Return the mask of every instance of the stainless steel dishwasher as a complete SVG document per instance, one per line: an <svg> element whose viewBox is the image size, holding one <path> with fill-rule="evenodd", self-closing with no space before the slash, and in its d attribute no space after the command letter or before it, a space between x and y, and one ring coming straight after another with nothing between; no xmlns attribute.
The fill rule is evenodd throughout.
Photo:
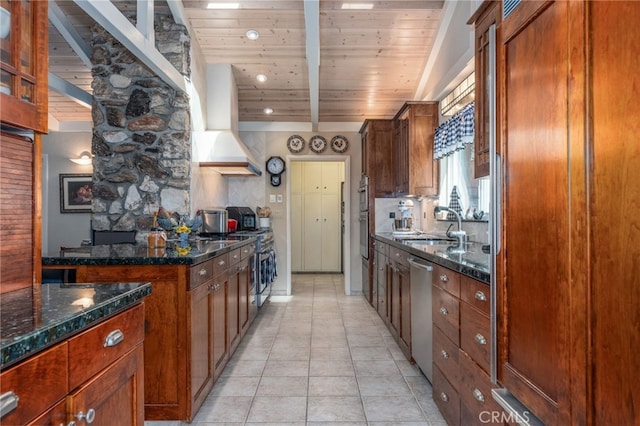
<svg viewBox="0 0 640 426"><path fill-rule="evenodd" d="M411 257L407 259L411 267L411 333L412 355L420 369L430 382L432 382L432 364L433 360L432 347L432 273L433 269L432 265L421 259Z"/></svg>

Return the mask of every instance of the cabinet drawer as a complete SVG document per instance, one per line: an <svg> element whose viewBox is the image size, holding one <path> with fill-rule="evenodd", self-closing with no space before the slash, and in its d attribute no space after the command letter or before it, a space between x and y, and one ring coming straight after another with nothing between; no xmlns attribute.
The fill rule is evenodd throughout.
<svg viewBox="0 0 640 426"><path fill-rule="evenodd" d="M24 362L5 371L0 376L0 394L13 392L19 400L16 408L0 420L2 425L24 425L43 413L68 394L68 373L68 347L65 342L30 358Z"/></svg>
<svg viewBox="0 0 640 426"><path fill-rule="evenodd" d="M235 265L237 263L241 260L241 248L237 248L229 252L228 255L229 266Z"/></svg>
<svg viewBox="0 0 640 426"><path fill-rule="evenodd" d="M409 257L409 253L401 249L391 246L390 245L389 252L389 257L390 261L399 263L400 264L409 267L409 262L408 264L407 258Z"/></svg>
<svg viewBox="0 0 640 426"><path fill-rule="evenodd" d="M492 416L502 412L502 409L493 398L491 394L492 387L489 376L470 358L461 350L459 355L460 371L460 384L458 391L461 408L461 424L466 425L485 425L491 423ZM507 415L503 415L498 418L504 419L508 418Z"/></svg>
<svg viewBox="0 0 640 426"><path fill-rule="evenodd" d="M375 250L386 256L388 256L388 245L378 240L377 239L374 243Z"/></svg>
<svg viewBox="0 0 640 426"><path fill-rule="evenodd" d="M212 259L213 265L213 275L216 276L224 272L226 272L229 266L229 252L215 257Z"/></svg>
<svg viewBox="0 0 640 426"><path fill-rule="evenodd" d="M490 318L465 302L460 302L460 347L469 354L469 356L483 368L485 372L489 371L491 341L490 336Z"/></svg>
<svg viewBox="0 0 640 426"><path fill-rule="evenodd" d="M444 333L455 345L459 346L460 342L459 335L459 300L435 285L432 288L432 316L434 324L441 329Z"/></svg>
<svg viewBox="0 0 640 426"><path fill-rule="evenodd" d="M433 399L448 425L460 425L460 400L457 392L447 380L441 371L436 366L433 370Z"/></svg>
<svg viewBox="0 0 640 426"><path fill-rule="evenodd" d="M461 280L460 299L470 304L488 316L490 313L490 290L489 285L462 275Z"/></svg>
<svg viewBox="0 0 640 426"><path fill-rule="evenodd" d="M213 260L209 260L195 265L190 268L190 284L189 288L193 289L206 282L213 278L214 273L213 270Z"/></svg>
<svg viewBox="0 0 640 426"><path fill-rule="evenodd" d="M255 252L256 247L255 244L251 243L244 246L240 248L241 252L241 260L243 260L248 258L252 256Z"/></svg>
<svg viewBox="0 0 640 426"><path fill-rule="evenodd" d="M437 326L433 326L433 344L432 348L433 352L433 359L435 366L437 366L447 379L452 386L457 389L459 380L459 368L458 361L459 349Z"/></svg>
<svg viewBox="0 0 640 426"><path fill-rule="evenodd" d="M69 340L69 385L72 390L121 357L135 346L143 341L144 335L144 309L142 303L96 326Z"/></svg>
<svg viewBox="0 0 640 426"><path fill-rule="evenodd" d="M459 298L460 296L460 274L442 266L434 264L433 267L433 284L437 286L455 296Z"/></svg>

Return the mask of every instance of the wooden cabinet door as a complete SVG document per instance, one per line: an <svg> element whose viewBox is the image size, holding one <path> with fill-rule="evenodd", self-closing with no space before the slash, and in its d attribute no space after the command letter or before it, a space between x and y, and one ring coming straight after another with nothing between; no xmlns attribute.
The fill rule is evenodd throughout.
<svg viewBox="0 0 640 426"><path fill-rule="evenodd" d="M226 275L221 275L214 278L212 290L213 320L213 358L214 380L220 375L229 357L229 345L228 330L226 322L227 320L227 288Z"/></svg>
<svg viewBox="0 0 640 426"><path fill-rule="evenodd" d="M407 357L407 359L411 359L411 289L410 270L403 266L399 267L400 291L400 319L399 342L400 347Z"/></svg>
<svg viewBox="0 0 640 426"><path fill-rule="evenodd" d="M498 278L498 293L501 297L498 314L500 342L498 369L498 380L546 425L569 425L571 379L570 372L571 332L569 328L572 299L570 274L571 260L569 207L568 106L570 80L567 74L570 65L569 24L574 18L570 13L573 2L556 1L547 3L523 2L503 23L504 49L504 111L500 121L507 124L502 132L504 140L503 157L503 252L509 258L500 265L503 272Z"/></svg>
<svg viewBox="0 0 640 426"><path fill-rule="evenodd" d="M234 272L230 272L227 282L228 289L227 302L227 321L229 344L229 353L232 354L239 343L241 336L241 332L239 320L239 303L240 299L239 282L239 272L234 266Z"/></svg>
<svg viewBox="0 0 640 426"><path fill-rule="evenodd" d="M401 277L398 266L393 262L390 266L391 271L389 275L390 279L389 286L389 293L388 297L389 303L388 310L389 308L389 319L390 331L394 338L398 339L400 333L401 323Z"/></svg>
<svg viewBox="0 0 640 426"><path fill-rule="evenodd" d="M376 255L378 260L376 264L376 274L378 298L377 310L379 315L387 324L388 320L388 304L388 286L389 268L387 265L387 256L376 251Z"/></svg>
<svg viewBox="0 0 640 426"><path fill-rule="evenodd" d="M212 328L213 324L213 300L210 282L202 284L193 290L189 292L190 306L190 333L191 355L190 363L191 365L191 393L190 397L192 401L198 401L201 403L193 405L199 406L206 396L213 385L213 332Z"/></svg>
<svg viewBox="0 0 640 426"><path fill-rule="evenodd" d="M248 259L244 259L238 266L239 271L238 274L238 290L239 294L238 307L238 318L241 335L243 336L250 325L249 310L249 297L251 277L251 270Z"/></svg>
<svg viewBox="0 0 640 426"><path fill-rule="evenodd" d="M369 164L369 186L370 198L394 197L395 183L393 145L393 120L370 120L368 131L369 136L367 141L369 153L368 152Z"/></svg>
<svg viewBox="0 0 640 426"><path fill-rule="evenodd" d="M341 257L342 253L341 242L341 217L340 194L323 194L321 201L322 220L321 237L321 249L319 254L321 255L321 271L328 272L339 272L341 269ZM317 245L315 249L317 253Z"/></svg>
<svg viewBox="0 0 640 426"><path fill-rule="evenodd" d="M474 174L475 178L488 176L490 171L489 152L489 126L490 122L489 103L490 99L487 90L490 83L488 79L491 78L489 70L490 61L489 52L489 29L492 25L496 24L496 35L501 30L497 27L501 20L501 11L500 2L487 0L485 9L481 11L479 16L475 23L475 121L474 144ZM499 55L498 48L495 53ZM495 38L499 41L499 35Z"/></svg>
<svg viewBox="0 0 640 426"><path fill-rule="evenodd" d="M394 158L395 180L395 194L397 197L409 194L409 138L409 112L407 112L394 122Z"/></svg>
<svg viewBox="0 0 640 426"><path fill-rule="evenodd" d="M68 410L77 423L84 419L89 423L89 416L94 416L96 424L111 426L143 425L144 421L143 348L141 344L124 356L69 396L68 403Z"/></svg>
<svg viewBox="0 0 640 426"><path fill-rule="evenodd" d="M318 249L318 245L322 240L322 194L318 193L306 193L304 199L304 243L303 266L305 271L320 271L322 267L322 252Z"/></svg>

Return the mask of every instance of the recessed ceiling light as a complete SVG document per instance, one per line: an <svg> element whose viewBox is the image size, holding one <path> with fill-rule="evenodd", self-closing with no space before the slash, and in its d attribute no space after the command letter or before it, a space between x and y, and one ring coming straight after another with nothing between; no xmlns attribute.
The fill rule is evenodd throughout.
<svg viewBox="0 0 640 426"><path fill-rule="evenodd" d="M207 9L239 9L239 3L228 3L212 2L207 4Z"/></svg>
<svg viewBox="0 0 640 426"><path fill-rule="evenodd" d="M374 6L373 3L342 3L341 8L342 9L347 9L362 10L373 9Z"/></svg>
<svg viewBox="0 0 640 426"><path fill-rule="evenodd" d="M264 108L263 112L266 114L271 114L275 111L271 108L269 107L265 107L267 108Z"/></svg>
<svg viewBox="0 0 640 426"><path fill-rule="evenodd" d="M254 29L251 29L246 32L246 36L251 40L257 40L259 37L259 33L258 31Z"/></svg>
<svg viewBox="0 0 640 426"><path fill-rule="evenodd" d="M256 79L260 82L266 82L267 80L267 76L263 74L258 74L256 77Z"/></svg>

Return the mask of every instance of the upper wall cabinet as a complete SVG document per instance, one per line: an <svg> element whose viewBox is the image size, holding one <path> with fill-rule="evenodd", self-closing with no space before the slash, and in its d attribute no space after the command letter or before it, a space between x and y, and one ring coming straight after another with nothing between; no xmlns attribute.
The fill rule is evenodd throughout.
<svg viewBox="0 0 640 426"><path fill-rule="evenodd" d="M391 120L379 119L371 120L367 119L360 130L362 145L362 167L363 175L369 176L369 192L370 198L377 198L392 197L395 190L395 179L393 165L393 123Z"/></svg>
<svg viewBox="0 0 640 426"><path fill-rule="evenodd" d="M501 12L500 1L485 1L468 23L475 25L475 69L476 76L475 80L476 106L475 110L474 171L475 178L488 176L490 172L490 143L489 126L491 104L495 99L489 91L492 75L490 50L495 49L498 56L499 52L496 48L495 39L492 44L490 38L490 29L494 27L496 32L501 31L498 27L501 21Z"/></svg>
<svg viewBox="0 0 640 426"><path fill-rule="evenodd" d="M395 196L429 196L438 194L439 175L439 167L438 162L434 160L434 131L438 121L438 111L437 102L407 102L400 110L394 119Z"/></svg>
<svg viewBox="0 0 640 426"><path fill-rule="evenodd" d="M19 128L32 129L39 132L47 132L48 128L47 118L48 106L48 1L20 0L0 0L0 12L3 16L3 25L0 29L0 100L1 104L0 121ZM4 19L9 20L9 25L4 25Z"/></svg>

